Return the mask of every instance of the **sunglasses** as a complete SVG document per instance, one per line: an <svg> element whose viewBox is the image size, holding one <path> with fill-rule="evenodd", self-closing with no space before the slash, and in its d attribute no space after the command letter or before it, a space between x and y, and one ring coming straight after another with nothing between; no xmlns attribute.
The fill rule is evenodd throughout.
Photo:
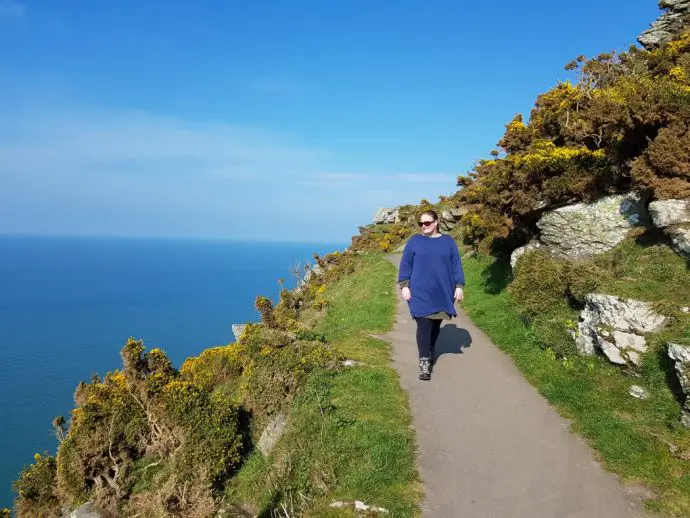
<svg viewBox="0 0 690 518"><path fill-rule="evenodd" d="M437 221L433 220L431 221L422 221L418 222L418 224L420 227L425 226L423 227L427 227L431 225Z"/></svg>

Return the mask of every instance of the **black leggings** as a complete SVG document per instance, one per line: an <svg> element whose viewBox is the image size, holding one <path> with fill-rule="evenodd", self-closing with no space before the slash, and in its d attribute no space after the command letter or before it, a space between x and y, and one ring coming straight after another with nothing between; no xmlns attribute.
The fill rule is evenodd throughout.
<svg viewBox="0 0 690 518"><path fill-rule="evenodd" d="M434 348L440 332L441 323L442 323L441 319L432 319L424 317L414 318L417 323L417 329L416 336L419 354L420 359L422 357L431 358L434 352Z"/></svg>

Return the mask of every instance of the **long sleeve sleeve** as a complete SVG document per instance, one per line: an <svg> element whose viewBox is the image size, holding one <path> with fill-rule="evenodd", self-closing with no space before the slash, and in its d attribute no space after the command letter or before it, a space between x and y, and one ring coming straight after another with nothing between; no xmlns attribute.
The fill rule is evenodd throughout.
<svg viewBox="0 0 690 518"><path fill-rule="evenodd" d="M456 287L463 287L465 283L465 279L462 262L457 245L454 240L451 245L451 261L454 280Z"/></svg>
<svg viewBox="0 0 690 518"><path fill-rule="evenodd" d="M412 240L407 242L407 243L404 249L400 264L398 279L398 282L402 285L409 285L409 281L411 276L414 258L414 251L412 243Z"/></svg>

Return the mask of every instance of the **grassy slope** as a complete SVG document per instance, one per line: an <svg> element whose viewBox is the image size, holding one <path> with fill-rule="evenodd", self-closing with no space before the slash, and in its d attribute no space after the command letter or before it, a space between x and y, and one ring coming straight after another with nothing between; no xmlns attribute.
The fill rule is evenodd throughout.
<svg viewBox="0 0 690 518"><path fill-rule="evenodd" d="M552 351L540 349L532 330L525 326L505 288L508 267L490 258L479 256L464 260L468 287L465 307L472 320L487 333L496 344L510 355L529 381L566 416L573 420L573 428L588 440L607 467L627 480L641 482L654 491L656 498L648 502L649 508L681 516L690 516L690 461L679 457L690 456L690 434L679 424L679 403L672 372L672 367L659 343L646 355L640 377L632 378L600 358L574 358L559 360ZM627 243L625 251L616 258L623 278L644 262L645 250ZM649 296L649 291L656 283L668 291L669 285L656 279L644 280L645 271L637 271L639 288L626 284L630 292L647 291L647 300L659 300L655 295ZM631 384L643 385L649 392L651 397L643 402L627 395ZM658 265L660 255L655 255L657 263L648 261L654 270L679 271L688 279L682 261L676 261L681 265ZM610 282L607 292L624 295L615 291L618 280Z"/></svg>
<svg viewBox="0 0 690 518"><path fill-rule="evenodd" d="M325 517L354 515L352 511L330 509L327 504L336 500L359 500L389 509L392 516L415 516L419 514L417 503L421 497L414 459L414 436L410 426L410 415L406 397L400 386L397 375L390 365L389 345L369 336L369 332L385 332L393 326L395 308L394 287L395 268L380 256L362 256L362 269L328 287L325 295L330 304L327 314L317 325L316 331L323 334L345 357L362 361L364 365L335 372L323 371L314 373L294 405L288 429L269 459L255 453L234 479L227 491L228 501L242 503L267 517L272 502L282 499L289 502L287 512L300 510L300 515Z"/></svg>

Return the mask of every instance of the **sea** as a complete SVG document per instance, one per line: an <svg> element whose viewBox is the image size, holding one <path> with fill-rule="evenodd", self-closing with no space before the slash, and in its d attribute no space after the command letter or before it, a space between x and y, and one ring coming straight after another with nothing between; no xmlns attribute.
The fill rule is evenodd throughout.
<svg viewBox="0 0 690 518"><path fill-rule="evenodd" d="M36 452L55 453L57 443L50 424L56 415L68 417L73 405L73 393L78 383L122 366L118 353L129 337L143 339L147 348L159 347L166 351L174 365L179 366L187 357L197 355L206 348L233 342L232 324L260 320L253 303L257 295L265 295L277 301L279 290L278 280L283 278L288 289L295 286L293 266L313 262L313 252L321 255L346 248L347 243L312 243L260 242L133 238L54 237L0 236L0 507L11 507L14 496L10 485Z"/></svg>

